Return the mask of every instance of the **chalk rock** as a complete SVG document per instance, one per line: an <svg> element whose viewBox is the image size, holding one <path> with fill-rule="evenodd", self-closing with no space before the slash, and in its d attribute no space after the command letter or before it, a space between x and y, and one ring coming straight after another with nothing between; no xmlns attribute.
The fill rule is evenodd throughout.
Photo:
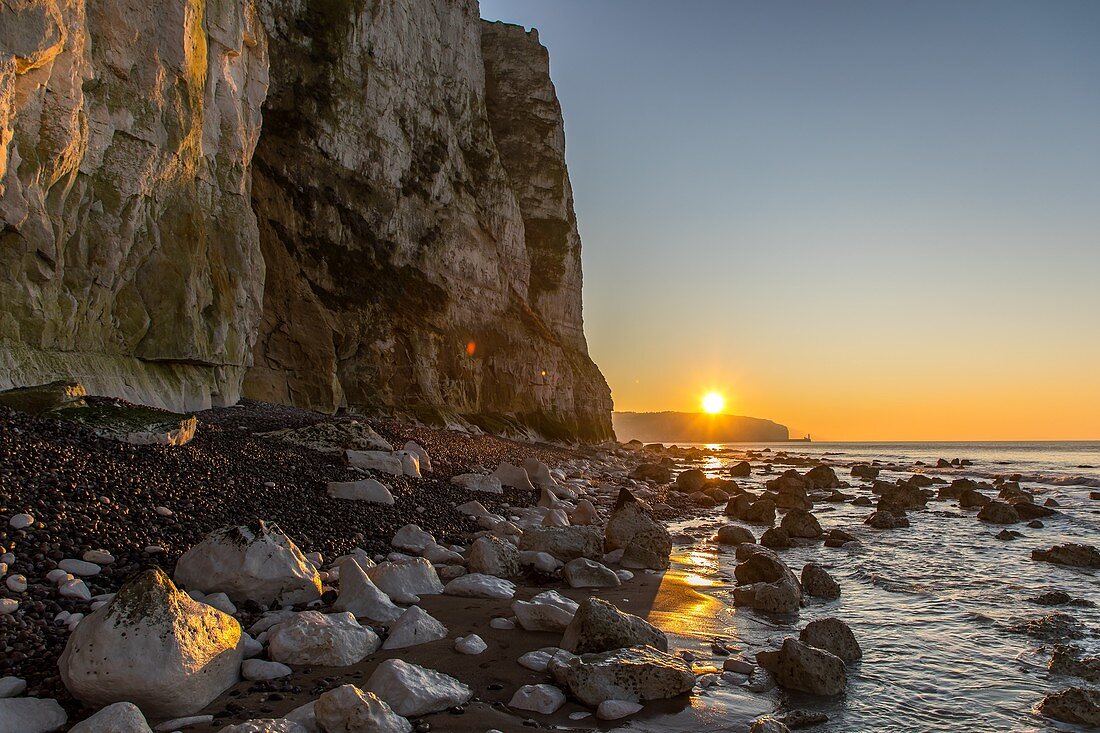
<svg viewBox="0 0 1100 733"><path fill-rule="evenodd" d="M272 660L286 664L300 665L347 666L358 662L378 649L380 645L379 639L372 629L360 625L350 612L325 614L313 610L301 612L271 628L268 636L269 654Z"/></svg>
<svg viewBox="0 0 1100 733"><path fill-rule="evenodd" d="M0 699L5 698L15 697L22 694L27 689L27 681L21 678L10 676L0 678Z"/></svg>
<svg viewBox="0 0 1100 733"><path fill-rule="evenodd" d="M169 717L195 713L237 681L242 658L241 627L235 619L178 591L169 578L157 568L143 572L126 582L110 602L84 619L69 638L58 663L63 682L74 697L89 705L100 706L124 700L134 703L150 716Z"/></svg>
<svg viewBox="0 0 1100 733"><path fill-rule="evenodd" d="M529 601L514 601L511 607L520 625L528 631L564 631L573 619L578 609L578 603L562 595L556 591L546 591L536 595Z"/></svg>
<svg viewBox="0 0 1100 733"><path fill-rule="evenodd" d="M667 529L650 515L648 506L623 487L620 492L614 509L609 518L605 529L604 544L607 551L624 549L621 564L628 568L662 570L667 569L672 548L671 537Z"/></svg>
<svg viewBox="0 0 1100 733"><path fill-rule="evenodd" d="M461 654L470 655L477 655L482 653L488 649L488 645L479 635L471 634L471 635L456 638L455 643L455 650Z"/></svg>
<svg viewBox="0 0 1100 733"><path fill-rule="evenodd" d="M470 573L450 581L444 588L443 593L447 595L470 597L504 599L510 599L515 595L516 585L510 581L490 575L475 573Z"/></svg>
<svg viewBox="0 0 1100 733"><path fill-rule="evenodd" d="M318 728L308 728L297 722L286 718L277 719L252 719L239 724L227 726L219 730L218 733L319 733Z"/></svg>
<svg viewBox="0 0 1100 733"><path fill-rule="evenodd" d="M828 652L811 646L793 638L787 637L780 650L760 652L756 655L757 662L775 676L777 682L785 688L826 696L836 695L843 691L846 685L846 675L844 662L838 657Z"/></svg>
<svg viewBox="0 0 1100 733"><path fill-rule="evenodd" d="M532 484L538 488L544 488L555 490L559 488L557 483L552 476L548 467L546 464L536 459L528 457L523 461L523 467L529 477Z"/></svg>
<svg viewBox="0 0 1100 733"><path fill-rule="evenodd" d="M32 514L20 513L11 517L9 521L9 526L16 530L24 529L32 525L35 520Z"/></svg>
<svg viewBox="0 0 1100 733"><path fill-rule="evenodd" d="M366 683L364 689L375 694L389 705L398 715L413 717L441 711L454 706L465 704L473 696L470 688L461 682L445 674L396 659L388 659L379 664Z"/></svg>
<svg viewBox="0 0 1100 733"><path fill-rule="evenodd" d="M391 541L391 545L402 550L419 553L429 546L437 544L435 537L415 524L407 524L398 530Z"/></svg>
<svg viewBox="0 0 1100 733"><path fill-rule="evenodd" d="M387 505L393 505L395 501L389 488L375 479L365 479L356 481L338 482L328 482L326 491L330 497L349 500L362 501Z"/></svg>
<svg viewBox="0 0 1100 733"><path fill-rule="evenodd" d="M519 553L515 546L508 542L493 536L478 537L471 545L467 553L467 567L471 573L479 573L504 578L513 577L519 573Z"/></svg>
<svg viewBox="0 0 1100 733"><path fill-rule="evenodd" d="M533 671L542 672L547 670L552 663L566 663L577 656L559 647L547 647L542 649L523 654L517 661L519 665Z"/></svg>
<svg viewBox="0 0 1100 733"><path fill-rule="evenodd" d="M459 505L455 507L456 511L476 519L481 518L495 517L481 502L474 500Z"/></svg>
<svg viewBox="0 0 1100 733"><path fill-rule="evenodd" d="M86 601L91 600L91 593L84 581L77 579L71 579L62 582L59 586L59 594L63 597Z"/></svg>
<svg viewBox="0 0 1100 733"><path fill-rule="evenodd" d="M114 703L103 708L83 721L78 723L70 729L68 733L153 733L140 709L131 702L122 701Z"/></svg>
<svg viewBox="0 0 1100 733"><path fill-rule="evenodd" d="M98 575L102 569L100 565L82 560L68 558L61 560L58 564L58 568L75 576L89 577Z"/></svg>
<svg viewBox="0 0 1100 733"><path fill-rule="evenodd" d="M515 692L508 704L512 708L544 714L551 714L557 711L566 701L566 695L555 686L547 684L538 684L534 685L524 685Z"/></svg>
<svg viewBox="0 0 1100 733"><path fill-rule="evenodd" d="M54 699L42 699L30 697L0 698L0 733L48 733L61 730L67 722L67 715L62 707Z"/></svg>
<svg viewBox="0 0 1100 733"><path fill-rule="evenodd" d="M824 568L815 563L807 563L802 569L801 582L802 590L808 595L825 599L835 599L840 596L841 590L839 585Z"/></svg>
<svg viewBox="0 0 1100 733"><path fill-rule="evenodd" d="M174 575L175 581L189 590L198 590L205 593L224 592L235 602L253 601L264 605L306 603L321 597L321 581L316 568L308 561L296 545L276 524L258 520L248 525L222 528L211 533L180 557Z"/></svg>
<svg viewBox="0 0 1100 733"><path fill-rule="evenodd" d="M321 729L327 733L410 733L413 727L408 720L394 712L390 706L373 692L366 692L351 684L346 684L324 693L317 699L314 708L314 716Z"/></svg>
<svg viewBox="0 0 1100 733"><path fill-rule="evenodd" d="M580 526L597 525L601 523L600 516L592 502L587 499L582 499L577 502L576 507L569 515L569 520L571 524Z"/></svg>
<svg viewBox="0 0 1100 733"><path fill-rule="evenodd" d="M558 683L566 686L572 695L586 705L595 707L607 700L638 702L675 697L691 690L695 683L695 676L683 659L649 647L635 647L599 654L585 654L563 663L552 664L549 669Z"/></svg>
<svg viewBox="0 0 1100 733"><path fill-rule="evenodd" d="M366 571L371 581L394 601L398 603L418 603L420 595L442 594L443 586L436 571L429 561L423 558L414 558L406 560L382 562Z"/></svg>
<svg viewBox="0 0 1100 733"><path fill-rule="evenodd" d="M535 487L532 483L525 469L510 463L505 462L500 464L497 468L491 475L499 480L502 485L527 490L534 491Z"/></svg>
<svg viewBox="0 0 1100 733"><path fill-rule="evenodd" d="M800 636L801 641L813 647L827 651L836 656L845 662L852 662L862 658L861 648L847 624L835 618L825 618L812 621L801 631Z"/></svg>
<svg viewBox="0 0 1100 733"><path fill-rule="evenodd" d="M544 573L552 573L563 566L563 562L546 552L522 551L518 555L520 565L527 566L532 566Z"/></svg>
<svg viewBox="0 0 1100 733"><path fill-rule="evenodd" d="M668 642L664 633L640 617L621 611L612 604L601 599L590 597L581 602L576 613L566 629L561 642L561 648L576 654L596 653L636 646L649 646L667 652Z"/></svg>
<svg viewBox="0 0 1100 733"><path fill-rule="evenodd" d="M590 559L599 559L602 555L602 536L599 528L584 526L568 527L531 527L525 530L520 538L519 549L523 551L545 552L564 562L580 557L586 557Z"/></svg>
<svg viewBox="0 0 1100 733"><path fill-rule="evenodd" d="M291 668L278 662L256 659L246 659L242 664L241 674L244 679L252 681L269 680L278 679L290 675L292 672Z"/></svg>
<svg viewBox="0 0 1100 733"><path fill-rule="evenodd" d="M499 479L494 476L472 473L455 475L451 479L451 483L470 491L478 491L487 493L502 494L504 490Z"/></svg>
<svg viewBox="0 0 1100 733"><path fill-rule="evenodd" d="M444 625L418 606L412 606L405 611L389 629L389 635L381 647L388 650L404 648L446 638L448 631Z"/></svg>
<svg viewBox="0 0 1100 733"><path fill-rule="evenodd" d="M596 713L596 717L601 720L617 720L634 714L640 711L644 707L640 703L622 700L605 700L599 704Z"/></svg>
<svg viewBox="0 0 1100 733"><path fill-rule="evenodd" d="M433 542L428 545L420 552L421 556L428 560L434 564L461 564L465 561L461 554Z"/></svg>
<svg viewBox="0 0 1100 733"><path fill-rule="evenodd" d="M375 471L395 476L407 475L403 463L402 454L398 452L347 450L345 454L348 462L352 467Z"/></svg>
<svg viewBox="0 0 1100 733"><path fill-rule="evenodd" d="M432 472L432 465L430 456L428 452L424 447L413 441L409 441L403 446L403 450L416 456L421 473Z"/></svg>
<svg viewBox="0 0 1100 733"><path fill-rule="evenodd" d="M393 603L388 595L373 583L355 556L346 556L339 566L340 585L338 598L332 606L338 611L346 611L351 613L357 618L366 618L372 621L382 623L396 620L401 614L403 610Z"/></svg>
<svg viewBox="0 0 1100 733"><path fill-rule="evenodd" d="M601 563L585 558L577 558L566 563L563 569L563 577L571 588L598 588L617 587L621 585L621 581L614 571Z"/></svg>

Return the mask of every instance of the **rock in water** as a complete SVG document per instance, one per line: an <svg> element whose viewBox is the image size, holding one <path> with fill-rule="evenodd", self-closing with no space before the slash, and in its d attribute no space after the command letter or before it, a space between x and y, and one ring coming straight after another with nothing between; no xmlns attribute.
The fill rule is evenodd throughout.
<svg viewBox="0 0 1100 733"><path fill-rule="evenodd" d="M773 674L780 685L787 688L824 696L837 695L846 688L846 674L844 662L838 657L826 651L812 647L798 640L788 637L779 651L759 652L756 657L759 664Z"/></svg>
<svg viewBox="0 0 1100 733"><path fill-rule="evenodd" d="M597 560L602 557L602 537L599 528L587 526L568 527L531 527L525 530L520 538L519 551L545 552L564 562L580 557Z"/></svg>
<svg viewBox="0 0 1100 733"><path fill-rule="evenodd" d="M608 519L604 535L604 546L607 551L624 550L622 563L625 567L664 570L669 567L669 559L672 549L671 537L667 529L650 515L648 507L624 487L620 491L615 508Z"/></svg>
<svg viewBox="0 0 1100 733"><path fill-rule="evenodd" d="M979 511L977 517L979 520L995 524L1012 524L1021 521L1019 515L1012 505L997 500L993 500L983 506Z"/></svg>
<svg viewBox="0 0 1100 733"><path fill-rule="evenodd" d="M351 613L322 614L316 611L304 611L273 627L268 635L269 653L272 660L286 664L301 665L347 666L358 662L379 648L380 640L371 628L360 626Z"/></svg>
<svg viewBox="0 0 1100 733"><path fill-rule="evenodd" d="M445 638L449 632L444 625L418 606L412 606L404 612L400 618L390 627L388 636L382 647L387 650L404 648Z"/></svg>
<svg viewBox="0 0 1100 733"><path fill-rule="evenodd" d="M169 578L157 568L130 579L107 604L83 619L69 638L58 664L62 680L73 696L87 704L99 706L125 700L136 704L144 713L161 717L187 716L199 710L237 681L243 654L241 626L235 619L178 591Z"/></svg>
<svg viewBox="0 0 1100 733"><path fill-rule="evenodd" d="M513 577L519 573L519 552L515 546L497 537L491 536L483 536L475 540L471 545L467 553L467 567L471 573L480 573L505 578Z"/></svg>
<svg viewBox="0 0 1100 733"><path fill-rule="evenodd" d="M812 621L800 632L800 640L813 647L827 651L836 656L845 662L852 662L862 658L862 651L850 628L843 622L835 618L826 618Z"/></svg>
<svg viewBox="0 0 1100 733"><path fill-rule="evenodd" d="M609 652L582 655L561 663L552 663L550 670L557 681L567 687L573 696L586 705L595 707L608 700L638 702L675 697L691 690L695 683L695 677L684 660L650 647L641 646Z"/></svg>
<svg viewBox="0 0 1100 733"><path fill-rule="evenodd" d="M344 558L339 567L339 595L333 606L337 611L349 611L357 618L366 618L375 622L387 622L395 620L401 615L402 609L393 603L388 595L373 583L355 557L349 556Z"/></svg>
<svg viewBox="0 0 1100 733"><path fill-rule="evenodd" d="M662 651L667 651L668 641L664 633L640 617L623 612L607 601L595 598L588 598L583 601L565 631L560 647L576 654L596 653L636 646L650 646Z"/></svg>
<svg viewBox="0 0 1100 733"><path fill-rule="evenodd" d="M365 690L373 693L388 704L398 715L413 717L441 711L454 706L465 704L473 695L469 687L448 675L397 659L388 659L379 664L366 683Z"/></svg>
<svg viewBox="0 0 1100 733"><path fill-rule="evenodd" d="M321 579L316 569L277 524L259 520L246 526L228 527L214 531L180 557L174 575L175 581L189 590L198 590L204 593L224 592L235 602L253 601L267 606L276 602L284 604L307 603L321 596Z"/></svg>
<svg viewBox="0 0 1100 733"><path fill-rule="evenodd" d="M718 530L715 540L718 544L729 545L735 545L747 543L752 544L757 542L751 531L746 528L736 525L725 525Z"/></svg>
<svg viewBox="0 0 1100 733"><path fill-rule="evenodd" d="M140 709L131 702L117 702L103 708L88 718L72 727L68 733L153 733Z"/></svg>
<svg viewBox="0 0 1100 733"><path fill-rule="evenodd" d="M328 733L411 733L412 726L407 719L395 713L389 705L372 692L365 692L353 685L346 684L324 693L317 700L314 706L314 714L317 722L322 730Z"/></svg>
<svg viewBox="0 0 1100 733"><path fill-rule="evenodd" d="M423 558L387 562L384 562L367 569L367 574L372 582L393 600L399 603L419 603L419 595L431 595L443 593L443 585L436 571L429 561Z"/></svg>
<svg viewBox="0 0 1100 733"><path fill-rule="evenodd" d="M61 730L67 722L67 715L56 700L25 697L0 699L0 733L50 733Z"/></svg>
<svg viewBox="0 0 1100 733"><path fill-rule="evenodd" d="M1076 687L1071 687L1058 692L1048 694L1041 702L1038 707L1039 713L1047 717L1064 722L1089 726L1100 726L1100 692L1091 689Z"/></svg>
<svg viewBox="0 0 1100 733"><path fill-rule="evenodd" d="M804 592L809 595L829 600L839 598L841 591L840 586L823 567L815 563L807 563L802 569L801 585Z"/></svg>
<svg viewBox="0 0 1100 733"><path fill-rule="evenodd" d="M798 508L791 508L784 516L781 522L780 527L788 532L791 537L815 539L822 535L822 528L816 517L808 511Z"/></svg>
<svg viewBox="0 0 1100 733"><path fill-rule="evenodd" d="M1032 560L1041 561L1075 567L1100 568L1100 552L1093 546L1077 543L1066 543L1054 546L1047 550L1037 549L1032 551Z"/></svg>

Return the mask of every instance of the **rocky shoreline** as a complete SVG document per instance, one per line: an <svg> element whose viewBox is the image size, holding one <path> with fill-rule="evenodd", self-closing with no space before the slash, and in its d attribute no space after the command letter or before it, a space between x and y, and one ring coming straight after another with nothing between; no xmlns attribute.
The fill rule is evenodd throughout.
<svg viewBox="0 0 1100 733"><path fill-rule="evenodd" d="M722 452L629 444L570 449L425 428L389 420L338 417L249 401L199 414L194 437L183 445L135 445L100 436L85 425L0 408L0 540L3 544L0 679L0 731L29 731L72 730L306 731L515 730L530 726L613 727L624 718L656 720L721 687L736 696L746 727L759 732L805 727L825 721L825 714L787 706L779 710L755 696L777 685L793 693L830 697L845 691L848 667L862 658L861 643L841 617L816 618L796 629L800 608L834 602L844 590L819 562L790 567L782 553L811 543L850 552L860 541L840 527L824 531L816 515L841 502L867 508L867 525L885 532L908 526L908 513L942 500L978 509L977 521L998 526L1037 521L1057 510L1007 477L991 484L919 473L893 483L877 479L887 464L849 464L845 480L821 461L772 451ZM679 539L665 527L672 520L720 511L729 521L714 525L713 544L735 552L733 604L792 631L769 648L750 653L736 638L713 636L706 654L676 648L673 631L679 615L704 628L711 603L669 566ZM1064 644L1050 661L1051 672L1086 681L1047 695L1038 713L1071 724L1097 725L1096 659ZM1095 547L1068 543L1033 551L1034 561L1100 568ZM1074 627L1054 613L1042 629L1021 629L1066 641ZM1078 598L1053 592L1036 603L1071 606ZM748 475L766 477L760 492L737 484Z"/></svg>

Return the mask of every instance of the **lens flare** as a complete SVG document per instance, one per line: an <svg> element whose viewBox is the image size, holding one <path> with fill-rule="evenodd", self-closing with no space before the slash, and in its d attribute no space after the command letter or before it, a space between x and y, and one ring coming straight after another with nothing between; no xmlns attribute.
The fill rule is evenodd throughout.
<svg viewBox="0 0 1100 733"><path fill-rule="evenodd" d="M702 407L704 411L709 414L718 414L725 408L725 399L719 392L709 392L702 398Z"/></svg>

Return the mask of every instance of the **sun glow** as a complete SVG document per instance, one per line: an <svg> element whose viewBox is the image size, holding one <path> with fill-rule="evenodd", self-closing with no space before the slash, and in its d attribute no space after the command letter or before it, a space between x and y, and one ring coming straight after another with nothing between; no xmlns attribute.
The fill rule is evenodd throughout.
<svg viewBox="0 0 1100 733"><path fill-rule="evenodd" d="M709 414L718 414L725 408L725 399L719 392L709 392L702 398L702 407L704 411Z"/></svg>

